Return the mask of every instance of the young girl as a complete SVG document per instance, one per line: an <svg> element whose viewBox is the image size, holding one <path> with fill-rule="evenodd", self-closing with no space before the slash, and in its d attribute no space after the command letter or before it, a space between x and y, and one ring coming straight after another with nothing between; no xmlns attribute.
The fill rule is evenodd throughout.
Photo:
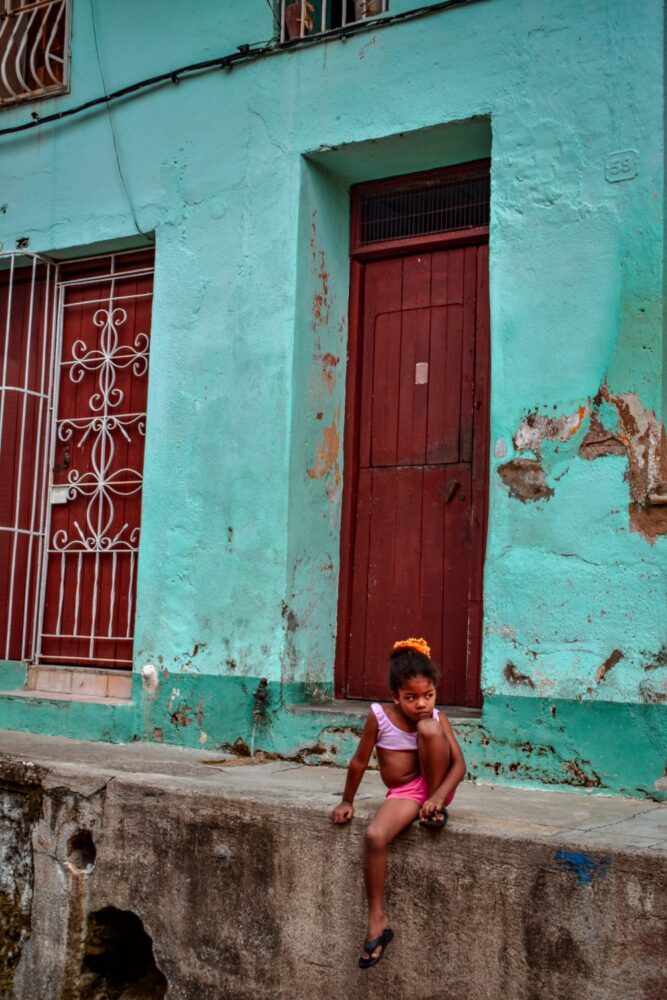
<svg viewBox="0 0 667 1000"><path fill-rule="evenodd" d="M346 824L354 815L353 800L375 746L381 776L388 790L385 801L372 820L366 832L364 869L368 911L367 933L359 963L359 968L368 968L380 961L393 935L383 908L387 846L419 816L421 826L430 829L441 829L447 821L446 809L465 773L465 762L449 721L435 708L437 669L430 659L430 648L424 639L411 638L394 644L389 660L389 683L394 703L386 708L376 703L372 704L358 747L349 765L342 802L332 811L331 817L334 824Z"/></svg>

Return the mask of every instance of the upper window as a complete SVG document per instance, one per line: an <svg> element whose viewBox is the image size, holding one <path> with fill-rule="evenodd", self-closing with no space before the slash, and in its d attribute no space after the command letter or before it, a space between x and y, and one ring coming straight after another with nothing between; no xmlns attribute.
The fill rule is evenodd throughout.
<svg viewBox="0 0 667 1000"><path fill-rule="evenodd" d="M280 42L287 41L338 29L352 23L385 13L388 8L388 0L281 0L280 6L281 18L281 27Z"/></svg>
<svg viewBox="0 0 667 1000"><path fill-rule="evenodd" d="M70 0L0 0L0 105L7 105L67 91L69 86L69 56Z"/></svg>

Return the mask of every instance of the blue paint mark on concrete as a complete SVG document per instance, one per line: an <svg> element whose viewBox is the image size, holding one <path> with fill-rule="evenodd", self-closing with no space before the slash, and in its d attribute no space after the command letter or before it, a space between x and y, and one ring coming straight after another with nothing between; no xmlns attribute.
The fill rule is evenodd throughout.
<svg viewBox="0 0 667 1000"><path fill-rule="evenodd" d="M559 850L556 854L556 862L561 870L567 870L575 872L578 884L591 885L595 877L605 877L611 867L612 861L607 858L597 859L587 853Z"/></svg>

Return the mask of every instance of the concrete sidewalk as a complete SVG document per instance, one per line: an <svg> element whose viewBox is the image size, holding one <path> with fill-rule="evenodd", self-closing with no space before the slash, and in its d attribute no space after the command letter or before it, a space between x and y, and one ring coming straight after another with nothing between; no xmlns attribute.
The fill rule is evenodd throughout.
<svg viewBox="0 0 667 1000"><path fill-rule="evenodd" d="M5 944L0 944L0 997L41 1000L62 995L96 997L106 985L93 982L86 940L91 915L112 907L137 914L153 941L154 956L169 985L167 998L333 1000L355 997L487 1000L659 1000L667 991L667 805L579 793L523 791L489 786L462 785L452 806L448 829L435 837L413 826L392 849L387 904L397 936L383 963L363 974L354 967L363 929L363 900L360 865L365 820L383 800L383 787L376 773L367 774L358 793L356 822L343 829L334 828L326 817L343 789L344 770L275 760L264 763L154 744L111 745L66 740L5 731L0 734L0 846ZM128 996L161 997L160 989Z"/></svg>

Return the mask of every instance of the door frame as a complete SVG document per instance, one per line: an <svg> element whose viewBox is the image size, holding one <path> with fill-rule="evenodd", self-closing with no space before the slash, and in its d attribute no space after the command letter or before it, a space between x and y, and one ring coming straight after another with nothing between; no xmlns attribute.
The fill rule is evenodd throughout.
<svg viewBox="0 0 667 1000"><path fill-rule="evenodd" d="M33 630L34 639L29 662L34 665L57 666L62 664L42 654L47 579L49 566L52 514L51 494L53 486L58 417L63 337L63 311L66 288L149 274L154 277L155 269L155 250L151 247L114 251L58 262L54 284L55 299L52 323L52 340L53 344L50 398L50 416L49 439L47 447L48 461L45 484L46 494L46 507L43 525L44 540L39 562L38 597L34 611ZM80 669L114 669L123 672L131 671L134 658L135 633L133 626L131 662L127 664L105 658L101 663L78 663L63 656L64 665ZM134 587L136 592L141 550L141 537L140 533L134 572ZM132 264L125 269L116 269L118 258ZM108 272L100 273L100 261L110 262ZM136 599L133 608L133 625L136 620ZM153 304L151 299L151 322Z"/></svg>
<svg viewBox="0 0 667 1000"><path fill-rule="evenodd" d="M334 689L336 698L347 698L349 683L349 634L351 619L353 554L354 550L359 477L360 421L365 264L369 261L471 245L489 246L489 227L485 226L364 245L359 245L361 195L392 187L420 186L426 180L436 181L453 176L464 176L490 166L489 159L467 164L356 185L351 188L351 224L349 309L343 455L344 465L340 537L338 606L334 672ZM482 585L487 533L490 426L490 329L488 265L484 281L477 277L472 477L473 489L471 514L473 538L471 585L476 587L477 596L477 612L469 617L468 654L470 668L466 678L467 708L481 708Z"/></svg>

